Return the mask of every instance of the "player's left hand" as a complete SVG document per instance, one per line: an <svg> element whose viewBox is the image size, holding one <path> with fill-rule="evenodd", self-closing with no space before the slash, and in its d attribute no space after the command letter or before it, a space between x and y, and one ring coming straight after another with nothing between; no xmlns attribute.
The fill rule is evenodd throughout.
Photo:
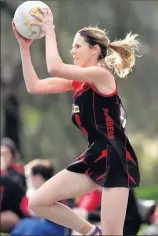
<svg viewBox="0 0 158 236"><path fill-rule="evenodd" d="M14 21L14 18L12 21L12 28L15 36L17 40L20 47L21 48L25 48L26 49L27 48L28 49L32 43L33 41L34 40L25 38L19 34L17 30L16 29Z"/></svg>
<svg viewBox="0 0 158 236"><path fill-rule="evenodd" d="M54 29L53 20L53 15L50 9L48 8L38 8L38 10L39 10L41 14L39 15L36 14L32 12L30 12L31 15L37 19L38 19L39 22L35 23L33 23L31 24L38 25L39 25L41 29L42 33L46 34L50 32Z"/></svg>

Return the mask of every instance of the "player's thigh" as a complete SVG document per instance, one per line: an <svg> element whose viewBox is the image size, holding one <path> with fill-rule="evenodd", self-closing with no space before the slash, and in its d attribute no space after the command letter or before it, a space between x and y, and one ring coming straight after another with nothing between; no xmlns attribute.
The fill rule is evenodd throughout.
<svg viewBox="0 0 158 236"><path fill-rule="evenodd" d="M75 173L65 169L58 173L45 183L32 195L31 196L29 200L29 204L30 208L33 204L34 207L36 205L43 206L47 205L48 206L52 205L55 202L66 199L72 198L83 195L88 192L95 190L95 189L99 187L87 176L83 174Z"/></svg>

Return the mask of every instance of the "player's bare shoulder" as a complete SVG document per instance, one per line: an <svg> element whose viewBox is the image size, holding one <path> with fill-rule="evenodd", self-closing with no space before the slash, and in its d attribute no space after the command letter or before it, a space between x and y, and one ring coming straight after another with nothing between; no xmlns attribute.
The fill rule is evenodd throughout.
<svg viewBox="0 0 158 236"><path fill-rule="evenodd" d="M98 78L94 83L95 86L100 93L107 94L107 95L112 93L116 90L117 84L116 86L116 81L114 75L111 73L112 72L105 67L101 66L98 69L99 73L98 74Z"/></svg>
<svg viewBox="0 0 158 236"><path fill-rule="evenodd" d="M106 67L102 66L97 66L95 67L96 71L96 78L95 83L105 84L110 83L114 80L114 76L113 75Z"/></svg>

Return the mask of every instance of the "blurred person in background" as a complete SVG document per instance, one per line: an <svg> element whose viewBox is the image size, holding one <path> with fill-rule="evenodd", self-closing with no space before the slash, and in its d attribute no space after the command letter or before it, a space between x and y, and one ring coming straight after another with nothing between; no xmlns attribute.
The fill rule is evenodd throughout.
<svg viewBox="0 0 158 236"><path fill-rule="evenodd" d="M9 177L7 176L0 176L0 214L1 232L10 232L11 229L24 217L25 217L25 211L24 213L21 207L21 203L25 194L25 190L20 187L16 182Z"/></svg>
<svg viewBox="0 0 158 236"><path fill-rule="evenodd" d="M129 193L129 189L135 187L139 186L140 178L137 158L133 149L125 133L121 119L121 108L123 106L118 94L118 87L115 79L109 68L113 69L119 78L125 78L135 64L136 51L139 47L138 35L130 33L122 40L111 42L105 31L96 27L86 27L78 31L75 36L71 52L74 59L74 65L68 65L63 62L58 51L52 12L48 9L40 9L41 15L31 14L40 21L32 24L40 26L45 35L46 45L46 60L48 73L52 76L57 76L40 81L32 65L30 53L30 47L32 40L25 39L18 34L13 21L13 29L16 37L19 44L24 78L28 92L38 94L59 93L74 90L74 101L72 115L73 122L88 138L89 143L88 148L84 153L65 169L56 175L47 182L30 197L29 206L38 215L65 226L74 230L84 235L97 235L101 234L101 230L76 214L73 210L60 203L59 200L75 197L79 195L83 195L96 189L101 186L102 188L102 205L101 209L102 233L106 235L122 235Z"/></svg>
<svg viewBox="0 0 158 236"><path fill-rule="evenodd" d="M6 137L1 139L1 168L0 172L1 176L7 176L11 178L13 180L23 189L27 188L26 187L26 181L24 168L22 164L20 162L20 155L17 149L15 142L11 139Z"/></svg>
<svg viewBox="0 0 158 236"><path fill-rule="evenodd" d="M157 236L158 234L158 206L156 206L156 208L154 212L151 217L151 223L152 223L151 225L146 227L142 232L142 235L153 235Z"/></svg>
<svg viewBox="0 0 158 236"><path fill-rule="evenodd" d="M100 206L101 202L101 188L99 188L95 190L84 195L79 197L76 202L78 207L81 209L85 209L89 212L90 211L96 211L99 206ZM76 209L77 211L77 208Z"/></svg>
<svg viewBox="0 0 158 236"><path fill-rule="evenodd" d="M53 171L54 167L50 161L45 159L35 159L31 161L24 166L25 169L25 173L27 181L27 190L26 195L29 197L34 191L38 189L47 178L44 179L43 177L45 176L41 175L36 175L36 178L33 174L34 167L39 167L37 166L46 167L52 166L51 167L48 172L52 171L52 177L55 173L55 171L54 169ZM37 177L41 177L39 181L36 181L39 178ZM48 175L49 176L50 176L49 172ZM44 168L43 172L45 170ZM39 184L36 183L40 182L39 183ZM35 182L34 180L35 179ZM37 186L38 185L40 186Z"/></svg>
<svg viewBox="0 0 158 236"><path fill-rule="evenodd" d="M28 198L26 195L21 204L21 209L29 216L19 221L19 222L12 231L11 235L59 235L65 235L69 234L70 230L66 228L65 227L54 223L48 220L43 218L39 218L34 212L29 209L28 208ZM31 173L28 173L29 183L30 188L31 186L31 192L29 193L29 197L35 191L40 188L43 184L53 176L55 172L55 169L51 162L47 160L35 160L28 163L25 167L27 172ZM62 203L66 204L69 204L69 201L65 201ZM29 170L31 167L30 172Z"/></svg>
<svg viewBox="0 0 158 236"><path fill-rule="evenodd" d="M18 160L19 154L16 145L10 138L2 138L1 141L1 160L0 181L0 212L1 226L1 230L4 232L8 232L18 223L20 219L24 217L25 215L20 206L22 200L25 195L26 191L26 183L23 165L19 163L19 158Z"/></svg>
<svg viewBox="0 0 158 236"><path fill-rule="evenodd" d="M84 195L80 196L79 197L75 199L75 203L76 203L74 208L73 209L75 212L86 219L88 218L89 213L93 212L97 212L98 209L100 209L101 203L101 188L99 188L95 190Z"/></svg>

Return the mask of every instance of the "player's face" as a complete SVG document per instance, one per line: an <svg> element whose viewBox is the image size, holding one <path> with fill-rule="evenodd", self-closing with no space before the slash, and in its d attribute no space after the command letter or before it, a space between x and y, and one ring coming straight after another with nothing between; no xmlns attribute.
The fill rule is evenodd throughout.
<svg viewBox="0 0 158 236"><path fill-rule="evenodd" d="M12 153L11 153L9 148L5 146L2 145L1 148L1 167L2 169L6 169L6 168L10 167L13 161L13 158Z"/></svg>
<svg viewBox="0 0 158 236"><path fill-rule="evenodd" d="M88 43L83 39L85 38L79 35L81 34L77 33L75 37L73 42L72 49L70 52L72 55L74 60L74 64L81 67L85 67L89 65L91 61L92 57L92 49L93 51L92 47L90 47Z"/></svg>

